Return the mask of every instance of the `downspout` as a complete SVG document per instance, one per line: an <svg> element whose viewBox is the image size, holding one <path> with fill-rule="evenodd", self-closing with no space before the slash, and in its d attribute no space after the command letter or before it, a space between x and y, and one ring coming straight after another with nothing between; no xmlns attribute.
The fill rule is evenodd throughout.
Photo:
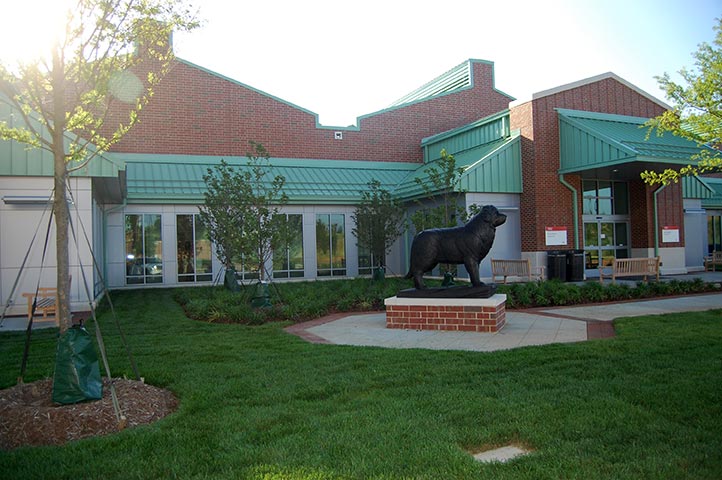
<svg viewBox="0 0 722 480"><path fill-rule="evenodd" d="M400 273L403 275L409 271L410 265L410 235L411 221L408 209L407 208L406 215L406 221L407 227L404 232L404 237L403 244L404 242L403 251L403 263L404 271Z"/></svg>
<svg viewBox="0 0 722 480"><path fill-rule="evenodd" d="M579 250L579 233L578 210L578 191L570 184L563 179L563 174L559 174L559 181L571 191L573 196L573 217L574 239L574 248Z"/></svg>
<svg viewBox="0 0 722 480"><path fill-rule="evenodd" d="M654 213L654 253L655 257L659 257L659 229L658 206L658 194L668 186L663 184L661 187L654 191L653 199Z"/></svg>

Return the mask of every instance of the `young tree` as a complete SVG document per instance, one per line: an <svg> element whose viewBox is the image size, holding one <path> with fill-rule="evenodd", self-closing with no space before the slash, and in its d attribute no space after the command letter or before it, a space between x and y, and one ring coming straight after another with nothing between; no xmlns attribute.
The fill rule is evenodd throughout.
<svg viewBox="0 0 722 480"><path fill-rule="evenodd" d="M217 256L227 270L233 270L234 260L244 250L241 234L244 219L242 209L237 206L243 204L243 194L241 193L246 186L244 177L238 174L237 169L229 165L224 159L214 170L209 168L203 178L207 188L204 194L204 205L200 207L200 219L208 230L209 235L215 246Z"/></svg>
<svg viewBox="0 0 722 480"><path fill-rule="evenodd" d="M716 35L712 45L703 42L693 54L695 61L695 69L691 70L684 68L678 72L686 85L681 85L671 80L670 76L666 73L660 77L655 77L673 104L672 109L649 121L647 125L658 133L669 132L696 142L700 147L700 153L691 158L697 165L689 165L679 170L667 169L660 173L649 171L642 172L642 177L647 184L678 182L680 177L722 171L722 155L720 151L722 144L722 17L714 28Z"/></svg>
<svg viewBox="0 0 722 480"><path fill-rule="evenodd" d="M404 210L399 201L393 198L389 192L381 187L381 183L373 178L368 184L368 189L361 192L361 200L352 217L356 225L352 230L357 239L358 246L369 250L377 262L377 267L384 267L387 254L395 240L401 235Z"/></svg>
<svg viewBox="0 0 722 480"><path fill-rule="evenodd" d="M411 220L417 232L431 228L443 228L456 226L459 218L466 220L466 209L462 206L458 205L457 200L460 192L455 190L465 169L456 166L456 162L453 156L442 149L440 153L440 160L425 170L425 181L418 177L414 180L423 190L425 195L424 199L428 201L433 200L438 200L438 205L432 206L416 201L420 208L411 216Z"/></svg>
<svg viewBox="0 0 722 480"><path fill-rule="evenodd" d="M202 220L208 229L211 240L215 243L217 255L227 268L232 268L234 260L240 258L255 258L259 261L258 270L259 280L264 281L266 272L265 265L272 257L273 250L287 245L287 230L284 216L280 215L281 208L288 203L288 196L282 191L286 178L280 175L270 178L269 153L261 143L251 142L253 151L247 154L248 161L245 167L232 167L224 161L214 169L209 169L204 177L207 187L204 206L200 208Z"/></svg>
<svg viewBox="0 0 722 480"><path fill-rule="evenodd" d="M442 149L440 153L440 158L436 164L426 168L426 180L416 177L415 182L423 188L426 202L436 202L435 206L417 201L419 209L411 215L411 221L417 233L425 229L454 227L461 221L467 221L469 214L465 207L461 205L457 201L461 192L456 188L464 171L462 167L457 167L453 155ZM455 266L445 264L440 267L443 274L455 273Z"/></svg>
<svg viewBox="0 0 722 480"><path fill-rule="evenodd" d="M0 121L0 139L17 141L50 152L54 160L54 194L53 209L56 224L57 282L58 297L57 314L62 334L70 327L68 209L66 187L69 173L84 167L118 141L137 122L139 110L150 100L154 87L168 70L173 57L169 39L173 30L190 30L197 25L193 15L181 0L78 0L58 21L62 23L62 31L48 48L48 57L23 60L16 65L0 65L0 98L11 105L22 120L20 125L9 125ZM125 120L113 124L109 119L119 111L124 111ZM32 19L26 19L28 26L32 25ZM29 31L28 36L41 33Z"/></svg>

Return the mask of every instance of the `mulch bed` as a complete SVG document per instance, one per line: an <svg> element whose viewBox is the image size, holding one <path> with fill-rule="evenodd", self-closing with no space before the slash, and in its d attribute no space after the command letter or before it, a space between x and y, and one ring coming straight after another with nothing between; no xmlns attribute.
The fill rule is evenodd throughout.
<svg viewBox="0 0 722 480"><path fill-rule="evenodd" d="M24 446L57 445L84 438L110 434L119 431L119 424L113 407L108 379L103 379L103 398L99 400L67 405L54 404L51 399L52 391L52 379L49 378L31 383L22 384L0 391L0 449L8 450ZM123 379L114 379L114 385L122 413L125 417L125 428L152 423L177 410L178 400L171 392L139 381Z"/></svg>

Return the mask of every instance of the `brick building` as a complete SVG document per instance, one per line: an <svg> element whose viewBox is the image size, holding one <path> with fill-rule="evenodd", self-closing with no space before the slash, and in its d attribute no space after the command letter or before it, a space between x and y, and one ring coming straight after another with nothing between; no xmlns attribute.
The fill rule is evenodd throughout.
<svg viewBox="0 0 722 480"><path fill-rule="evenodd" d="M371 178L414 209L426 198L415 179L426 177L445 148L464 170L456 199L463 206L493 204L509 216L506 224L498 230L491 258L531 258L534 265L546 265L549 250L584 250L586 275L594 277L600 258L660 255L664 273L678 273L701 268L703 255L719 245L722 192L715 180L689 179L683 183L659 189L643 185L638 174L646 168L686 164L695 146L671 136L645 138L644 120L660 114L668 106L611 73L536 94L523 104L495 88L493 62L469 59L405 96L388 108L359 117L355 127L321 126L315 113L178 58L141 116L141 122L110 152L73 176L76 221L85 225L104 278L112 288L211 282L222 269L197 215L205 187L202 176L222 159L243 169L250 141L262 143L270 152L274 173L284 175L290 203L283 209L289 224L298 231L297 243L276 254L266 267L274 279L309 279L370 274L374 258L357 246L352 234L354 207ZM0 142L0 292L4 302L8 297L28 245L52 187L52 159L9 142ZM33 254L19 284L24 292L42 276L43 284L53 284L52 257L41 270L39 254ZM414 232L409 229L395 244L387 261L389 274L404 274L407 268L408 248ZM82 246L72 260L72 278L82 278L81 268L98 283L88 248ZM246 280L253 277L252 261L239 261L239 275ZM88 300L79 281L72 286L76 305ZM13 120L12 110L0 101L0 116ZM481 277L490 277L488 262L482 262Z"/></svg>

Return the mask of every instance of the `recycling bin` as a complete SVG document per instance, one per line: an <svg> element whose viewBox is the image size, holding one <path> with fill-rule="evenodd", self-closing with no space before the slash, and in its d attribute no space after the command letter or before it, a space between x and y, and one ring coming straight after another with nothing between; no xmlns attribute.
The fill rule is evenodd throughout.
<svg viewBox="0 0 722 480"><path fill-rule="evenodd" d="M567 257L565 251L553 250L547 252L547 272L549 280L556 279L562 281L566 281L567 273L566 266L567 268Z"/></svg>
<svg viewBox="0 0 722 480"><path fill-rule="evenodd" d="M571 282L581 282L584 280L585 260L585 254L584 250L577 249L573 250L568 250L566 253L566 281Z"/></svg>

